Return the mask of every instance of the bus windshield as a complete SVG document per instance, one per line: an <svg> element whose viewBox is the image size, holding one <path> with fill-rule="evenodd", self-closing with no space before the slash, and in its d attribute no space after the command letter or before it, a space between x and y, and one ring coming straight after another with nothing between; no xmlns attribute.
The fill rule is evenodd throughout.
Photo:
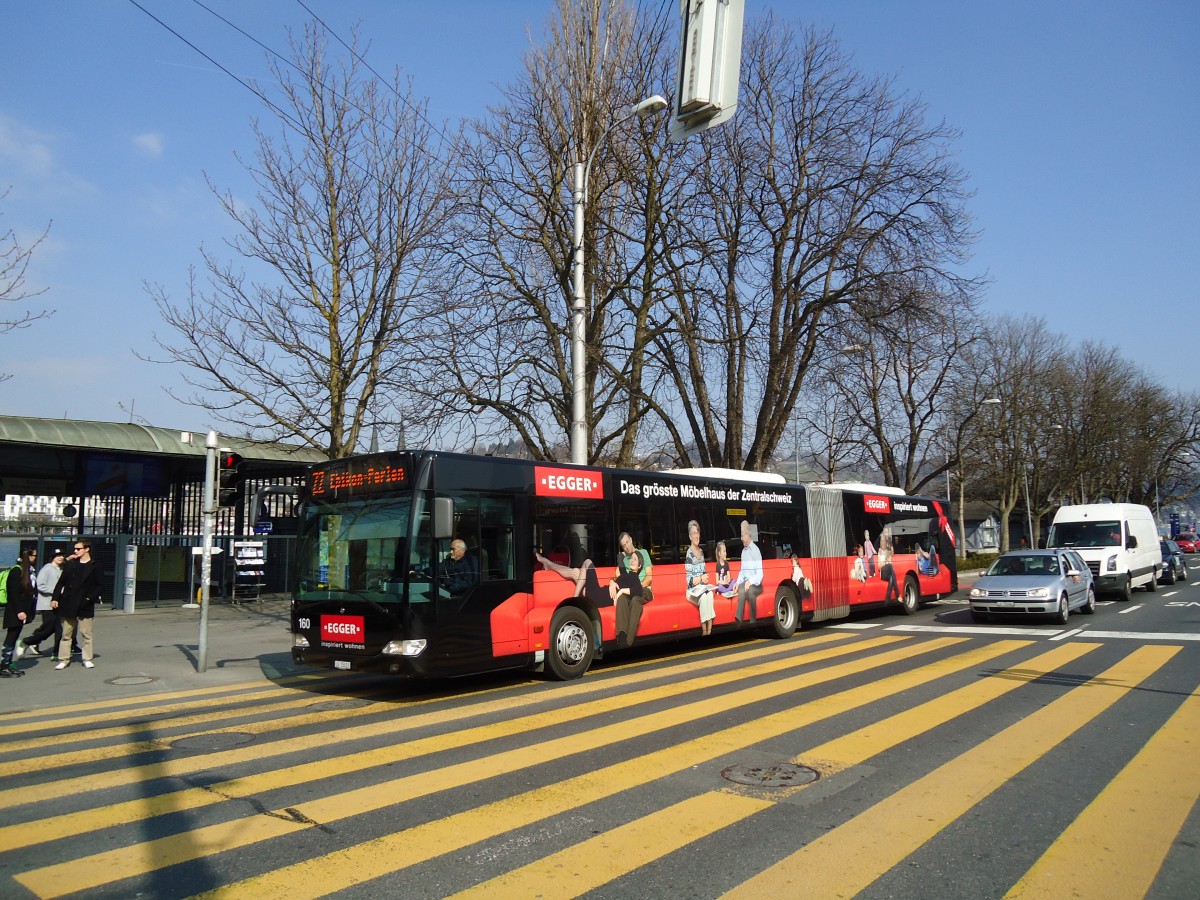
<svg viewBox="0 0 1200 900"><path fill-rule="evenodd" d="M1121 523L1117 521L1082 521L1080 522L1062 522L1053 524L1048 539L1048 546L1057 547L1121 547Z"/></svg>
<svg viewBox="0 0 1200 900"><path fill-rule="evenodd" d="M423 561L411 557L408 529L411 518L411 497L389 499L354 500L333 504L314 503L308 506L301 524L297 542L298 596L299 600L318 600L351 594L381 603L395 603L401 600L408 570Z"/></svg>

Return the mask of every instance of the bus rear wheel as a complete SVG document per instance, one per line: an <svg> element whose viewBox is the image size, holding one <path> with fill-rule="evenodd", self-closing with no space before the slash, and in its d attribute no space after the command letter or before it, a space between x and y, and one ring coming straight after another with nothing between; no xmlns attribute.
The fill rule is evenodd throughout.
<svg viewBox="0 0 1200 900"><path fill-rule="evenodd" d="M549 649L546 656L549 672L558 680L570 680L581 677L587 670L594 656L594 642L591 621L581 609L568 606L556 611L551 621Z"/></svg>
<svg viewBox="0 0 1200 900"><path fill-rule="evenodd" d="M900 597L901 609L904 615L911 615L916 612L920 604L920 594L918 585L914 578L909 577L905 582L901 598Z"/></svg>
<svg viewBox="0 0 1200 900"><path fill-rule="evenodd" d="M800 615L800 603L797 594L790 586L782 585L778 589L775 601L775 614L772 620L772 632L775 637L782 639L791 637L797 629Z"/></svg>

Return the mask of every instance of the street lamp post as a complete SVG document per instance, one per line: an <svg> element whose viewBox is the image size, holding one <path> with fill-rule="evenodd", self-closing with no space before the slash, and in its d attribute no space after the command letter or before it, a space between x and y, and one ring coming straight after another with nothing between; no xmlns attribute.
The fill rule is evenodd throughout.
<svg viewBox="0 0 1200 900"><path fill-rule="evenodd" d="M586 164L576 163L573 168L574 187L573 194L574 226L573 233L573 300L571 312L572 404L570 434L571 463L587 464L588 436L585 409L585 292L584 269L584 215L587 196L587 182L596 153L614 127L635 116L643 119L667 108L667 101L660 95L653 95L632 106L626 114L613 121L604 131L589 155Z"/></svg>

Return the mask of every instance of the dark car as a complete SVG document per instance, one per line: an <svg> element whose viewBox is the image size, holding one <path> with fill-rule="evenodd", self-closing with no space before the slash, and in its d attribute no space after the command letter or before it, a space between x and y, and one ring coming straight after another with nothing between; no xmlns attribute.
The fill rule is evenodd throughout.
<svg viewBox="0 0 1200 900"><path fill-rule="evenodd" d="M1159 580L1165 584L1174 584L1177 580L1188 581L1187 568L1182 548L1176 541L1168 540L1161 540L1160 545L1163 561L1163 568Z"/></svg>
<svg viewBox="0 0 1200 900"><path fill-rule="evenodd" d="M1173 540L1181 549L1185 553L1196 553L1197 536L1193 533L1179 533Z"/></svg>

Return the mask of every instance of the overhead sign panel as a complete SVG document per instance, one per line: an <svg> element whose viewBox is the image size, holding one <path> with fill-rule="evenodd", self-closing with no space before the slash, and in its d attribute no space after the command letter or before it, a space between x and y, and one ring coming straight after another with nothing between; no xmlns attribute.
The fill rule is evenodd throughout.
<svg viewBox="0 0 1200 900"><path fill-rule="evenodd" d="M732 118L737 106L744 7L744 0L680 0L681 32L674 113L669 132L671 140L678 140L721 124Z"/></svg>

